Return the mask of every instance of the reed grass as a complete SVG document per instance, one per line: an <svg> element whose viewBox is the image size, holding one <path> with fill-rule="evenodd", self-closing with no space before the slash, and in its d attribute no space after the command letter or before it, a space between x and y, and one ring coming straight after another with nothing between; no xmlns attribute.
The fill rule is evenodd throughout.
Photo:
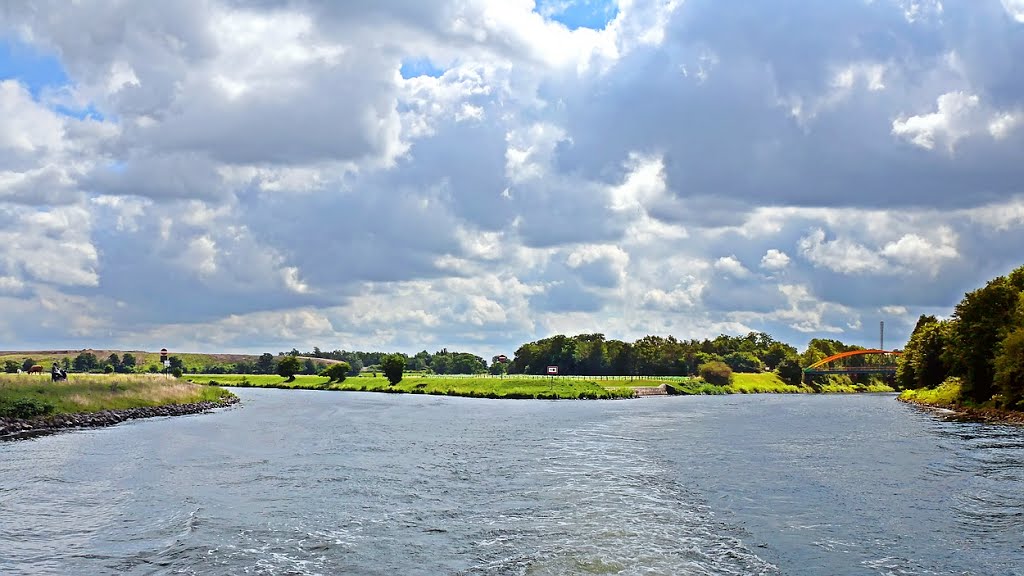
<svg viewBox="0 0 1024 576"><path fill-rule="evenodd" d="M229 391L218 387L203 386L159 375L135 374L70 374L67 381L51 382L49 374L0 374L0 415L20 401L24 403L31 402L43 407L50 406L49 413L81 413L176 404L187 404L205 401L218 401L232 395Z"/></svg>

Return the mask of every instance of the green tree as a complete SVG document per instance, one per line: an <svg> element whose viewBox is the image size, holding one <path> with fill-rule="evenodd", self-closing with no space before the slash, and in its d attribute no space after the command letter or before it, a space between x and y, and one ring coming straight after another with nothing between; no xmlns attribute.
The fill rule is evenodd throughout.
<svg viewBox="0 0 1024 576"><path fill-rule="evenodd" d="M111 366L112 371L119 370L121 365L121 360L119 356L115 353L111 353L106 362L107 365Z"/></svg>
<svg viewBox="0 0 1024 576"><path fill-rule="evenodd" d="M798 359L794 357L789 357L780 361L775 371L785 383L796 386L801 385L803 380L803 371Z"/></svg>
<svg viewBox="0 0 1024 576"><path fill-rule="evenodd" d="M76 356L73 362L74 370L80 372L86 372L95 368L98 366L98 362L97 358L93 353L87 352L82 352Z"/></svg>
<svg viewBox="0 0 1024 576"><path fill-rule="evenodd" d="M121 359L121 371L126 372L133 372L135 369L137 361L134 355L130 353L125 353Z"/></svg>
<svg viewBox="0 0 1024 576"><path fill-rule="evenodd" d="M769 370L775 370L784 359L797 356L798 350L792 346L781 342L771 341L767 346L759 351L758 355L761 360Z"/></svg>
<svg viewBox="0 0 1024 576"><path fill-rule="evenodd" d="M1007 408L1016 409L1024 408L1024 354L1024 325L1010 332L1000 345L999 350L994 362L995 368L994 382L1003 399L1003 403Z"/></svg>
<svg viewBox="0 0 1024 576"><path fill-rule="evenodd" d="M303 360L303 368L302 373L308 375L313 375L318 373L318 365L311 358L307 358Z"/></svg>
<svg viewBox="0 0 1024 576"><path fill-rule="evenodd" d="M172 370L177 369L184 372L185 368L184 364L183 359L177 356L172 355L168 357L169 364L169 368Z"/></svg>
<svg viewBox="0 0 1024 576"><path fill-rule="evenodd" d="M723 362L717 361L712 361L699 366L698 372L701 377L706 383L724 386L732 383L733 378L732 376L733 372L729 366Z"/></svg>
<svg viewBox="0 0 1024 576"><path fill-rule="evenodd" d="M31 367L35 365L34 359L30 358L26 358L21 365L21 369L27 373Z"/></svg>
<svg viewBox="0 0 1024 576"><path fill-rule="evenodd" d="M388 380L390 385L394 385L401 382L406 362L405 357L399 354L390 354L382 357L380 363L385 376Z"/></svg>
<svg viewBox="0 0 1024 576"><path fill-rule="evenodd" d="M17 373L20 368L21 370L21 365L17 362L13 360L5 360L4 365L4 372L9 373Z"/></svg>
<svg viewBox="0 0 1024 576"><path fill-rule="evenodd" d="M508 373L509 363L506 357L502 356L494 356L488 370L491 375L498 375L502 376Z"/></svg>
<svg viewBox="0 0 1024 576"><path fill-rule="evenodd" d="M939 321L933 317L922 316L917 325L901 356L897 358L896 386L905 389L934 388L941 384L949 375L950 368L947 359L946 349L949 342L951 323L947 321Z"/></svg>
<svg viewBox="0 0 1024 576"><path fill-rule="evenodd" d="M763 371L763 365L761 361L757 356L750 352L744 352L736 351L725 356L724 361L734 372L745 373L758 373Z"/></svg>
<svg viewBox="0 0 1024 576"><path fill-rule="evenodd" d="M254 372L258 374L274 374L274 356L269 353L264 353L256 360L254 368Z"/></svg>
<svg viewBox="0 0 1024 576"><path fill-rule="evenodd" d="M300 361L296 356L288 355L281 358L277 365L276 371L279 376L286 378L287 383L295 380L295 375L302 370L302 365Z"/></svg>
<svg viewBox="0 0 1024 576"><path fill-rule="evenodd" d="M995 392L994 381L995 372L994 359L995 351L1006 336L1014 318L1020 291L1004 276L992 280L984 287L968 293L956 307L953 317L954 321L948 350L954 374L962 377L961 394L965 399L976 402L984 402L990 399Z"/></svg>
<svg viewBox="0 0 1024 576"><path fill-rule="evenodd" d="M348 362L351 366L349 373L349 376L359 376L363 368L363 362L357 357Z"/></svg>
<svg viewBox="0 0 1024 576"><path fill-rule="evenodd" d="M324 371L324 373L329 379L328 383L336 381L340 383L344 382L351 368L349 363L342 361L337 363L329 365Z"/></svg>
<svg viewBox="0 0 1024 576"><path fill-rule="evenodd" d="M110 364L105 364L104 367L104 373L109 374L113 374L115 370L114 366Z"/></svg>

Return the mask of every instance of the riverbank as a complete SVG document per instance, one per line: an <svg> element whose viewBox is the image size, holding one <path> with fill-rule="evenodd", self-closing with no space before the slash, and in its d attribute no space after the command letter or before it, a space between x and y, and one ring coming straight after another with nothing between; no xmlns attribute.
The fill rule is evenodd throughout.
<svg viewBox="0 0 1024 576"><path fill-rule="evenodd" d="M698 378L674 377L591 377L571 376L545 377L516 375L503 377L481 376L436 376L410 375L392 387L384 377L361 376L349 378L341 383L330 383L324 376L300 375L290 382L277 375L188 375L188 379L197 383L228 386L269 388L355 391L424 394L507 399L618 399L652 395L655 389L664 390L664 395L703 395L777 393L788 394L815 393L814 389L807 385L795 386L786 384L775 373L734 374L734 383L727 386L711 385ZM893 392L891 388L864 387L860 388L851 386L821 391L829 393Z"/></svg>
<svg viewBox="0 0 1024 576"><path fill-rule="evenodd" d="M1007 410L988 406L968 406L960 403L960 384L955 379L951 379L934 389L905 390L896 398L900 401L930 410L942 410L947 411L942 417L959 420L1003 424L1024 425L1024 412Z"/></svg>
<svg viewBox="0 0 1024 576"><path fill-rule="evenodd" d="M146 375L71 375L68 381L52 383L48 375L20 375L2 374L0 378L0 438L20 437L71 428L106 426L132 419L197 413L237 403L238 398L223 388L198 385L158 376Z"/></svg>
<svg viewBox="0 0 1024 576"><path fill-rule="evenodd" d="M151 407L145 407L116 410L106 410L88 413L71 413L25 419L0 418L0 441L32 437L72 429L111 426L129 420L156 417L178 416L201 413L235 404L240 400L237 396L231 395L219 401L207 401L185 404L175 404Z"/></svg>

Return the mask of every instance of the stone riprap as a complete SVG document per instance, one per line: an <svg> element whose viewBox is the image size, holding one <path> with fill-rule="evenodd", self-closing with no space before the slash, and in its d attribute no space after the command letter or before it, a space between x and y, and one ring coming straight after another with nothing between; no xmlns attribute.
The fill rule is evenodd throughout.
<svg viewBox="0 0 1024 576"><path fill-rule="evenodd" d="M109 426L133 419L157 417L176 416L200 413L233 405L239 401L238 397L231 396L219 401L207 401L195 403L133 408L121 410L107 410L89 413L76 413L52 415L26 419L0 418L0 440L18 439L56 432L69 429Z"/></svg>

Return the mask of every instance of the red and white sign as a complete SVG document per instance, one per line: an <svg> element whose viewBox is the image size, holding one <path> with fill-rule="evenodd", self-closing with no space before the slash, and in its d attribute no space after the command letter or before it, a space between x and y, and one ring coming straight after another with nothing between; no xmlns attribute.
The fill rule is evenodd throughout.
<svg viewBox="0 0 1024 576"><path fill-rule="evenodd" d="M557 375L558 373L558 366L554 365L552 366L548 366L547 369L547 374L552 375Z"/></svg>

